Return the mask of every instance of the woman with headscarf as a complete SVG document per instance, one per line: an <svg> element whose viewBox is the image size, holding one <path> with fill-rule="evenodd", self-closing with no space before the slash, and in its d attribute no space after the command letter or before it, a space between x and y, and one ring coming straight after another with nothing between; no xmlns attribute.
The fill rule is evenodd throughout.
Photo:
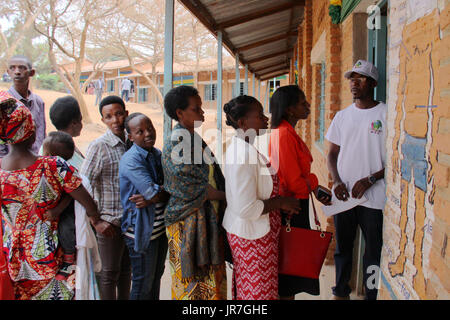
<svg viewBox="0 0 450 320"><path fill-rule="evenodd" d="M165 211L165 223L169 246L169 255L172 279L172 300L217 300L226 299L226 274L224 256L224 247L225 233L221 225L225 204L225 189L224 178L216 160L206 144L193 129L204 121L203 111L201 107L202 102L195 88L187 86L179 86L169 91L164 100L164 106L168 115L179 123L173 128L172 135L164 143L162 158L162 163L164 174L164 189L171 195Z"/></svg>
<svg viewBox="0 0 450 320"><path fill-rule="evenodd" d="M16 299L25 300L31 299L36 300L62 299L69 300L73 298L73 288L68 281L60 281L55 279L62 262L62 252L58 244L57 221L51 221L48 211L58 205L64 191L68 193L85 207L88 215L97 232L110 236L112 231L108 224L101 220L94 201L82 185L76 170L61 158L36 156L30 149L35 139L35 126L30 111L18 101L4 91L0 91L0 143L10 145L10 152L1 160L0 179L1 225L3 232L3 237L0 247L6 257L9 275L13 283Z"/></svg>

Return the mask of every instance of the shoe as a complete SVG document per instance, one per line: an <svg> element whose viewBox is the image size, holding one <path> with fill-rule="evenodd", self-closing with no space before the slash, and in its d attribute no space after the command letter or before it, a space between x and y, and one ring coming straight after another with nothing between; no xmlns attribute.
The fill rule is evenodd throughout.
<svg viewBox="0 0 450 320"><path fill-rule="evenodd" d="M334 295L333 294L332 300L350 300L350 296L342 297Z"/></svg>

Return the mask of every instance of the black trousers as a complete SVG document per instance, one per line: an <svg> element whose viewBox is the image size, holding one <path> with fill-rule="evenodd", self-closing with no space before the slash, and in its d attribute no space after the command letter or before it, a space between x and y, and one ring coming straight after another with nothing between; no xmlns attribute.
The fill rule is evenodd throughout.
<svg viewBox="0 0 450 320"><path fill-rule="evenodd" d="M334 217L336 244L336 249L334 254L336 274L336 286L332 288L334 296L345 297L352 293L349 284L352 272L353 252L354 242L358 225L360 226L365 242L365 250L363 258L363 278L365 289L366 300L376 300L378 291L376 285L374 286L372 281L368 281L370 277L376 276L378 282L381 251L383 242L382 239L382 233L383 215L382 210L367 208L362 206L358 206L350 210L336 215Z"/></svg>

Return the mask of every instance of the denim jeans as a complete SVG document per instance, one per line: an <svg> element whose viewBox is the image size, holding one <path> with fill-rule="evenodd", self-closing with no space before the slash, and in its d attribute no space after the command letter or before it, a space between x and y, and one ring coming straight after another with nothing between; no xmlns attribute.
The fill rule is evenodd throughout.
<svg viewBox="0 0 450 320"><path fill-rule="evenodd" d="M168 247L168 241L165 233L156 239L151 241L148 249L143 253L134 252L134 239L125 236L125 241L128 247L132 270L132 287L130 295L130 300L159 300L161 278L164 272L166 258Z"/></svg>
<svg viewBox="0 0 450 320"><path fill-rule="evenodd" d="M124 101L125 100L125 102L128 102L129 98L129 90L122 90L122 94L121 97ZM124 98L125 95L125 99Z"/></svg>
<svg viewBox="0 0 450 320"><path fill-rule="evenodd" d="M365 250L363 258L363 278L365 289L366 300L376 300L378 289L368 285L368 278L374 275L374 269L379 271L381 252L383 243L382 239L383 211L360 206L358 206L350 210L334 216L336 243L336 249L334 254L336 274L336 286L332 288L334 296L345 297L351 293L351 289L348 284L351 278L352 270L353 252L354 242L358 225L360 226L365 242ZM375 269L368 268L375 265ZM375 275L379 276L379 272Z"/></svg>

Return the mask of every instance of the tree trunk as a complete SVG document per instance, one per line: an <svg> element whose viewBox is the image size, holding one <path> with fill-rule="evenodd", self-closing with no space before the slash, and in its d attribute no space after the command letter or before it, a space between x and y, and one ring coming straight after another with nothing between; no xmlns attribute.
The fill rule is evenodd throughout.
<svg viewBox="0 0 450 320"><path fill-rule="evenodd" d="M134 63L131 67L133 71L137 72L147 80L152 88L154 90L159 103L160 105L161 103L161 110L162 108L163 102L163 98L161 93L160 93L159 89L154 81L150 78L144 73L134 67Z"/></svg>
<svg viewBox="0 0 450 320"><path fill-rule="evenodd" d="M163 98L159 90L159 89L153 80L150 78L143 72L139 70L135 67L133 59L130 55L128 51L124 48L125 49L124 51L127 56L130 66L133 71L138 73L146 79L155 92L159 102L161 106L161 110L163 111Z"/></svg>
<svg viewBox="0 0 450 320"><path fill-rule="evenodd" d="M71 92L77 100L79 104L84 123L93 123L89 115L87 107L85 100L79 85L76 80L80 78L73 78L66 70L66 74L64 74L60 67L57 63L55 55L53 49L53 45L51 41L48 41L49 45L49 58L53 68L57 73L62 81L65 85Z"/></svg>
<svg viewBox="0 0 450 320"><path fill-rule="evenodd" d="M92 123L92 121L89 115L86 102L82 93L81 90L76 90L72 91L73 96L76 98L79 104L83 119L84 122L87 123Z"/></svg>

